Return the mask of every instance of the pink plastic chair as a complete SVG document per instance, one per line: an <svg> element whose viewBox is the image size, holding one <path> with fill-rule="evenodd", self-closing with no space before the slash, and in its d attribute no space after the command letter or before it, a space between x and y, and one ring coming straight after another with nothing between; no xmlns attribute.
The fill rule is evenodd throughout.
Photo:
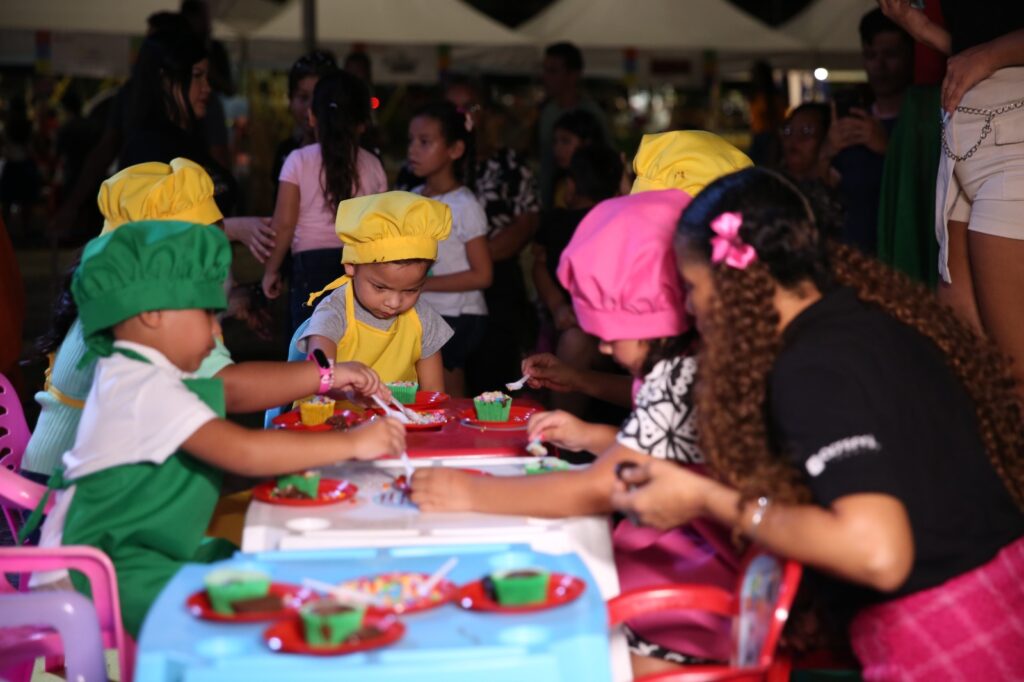
<svg viewBox="0 0 1024 682"><path fill-rule="evenodd" d="M42 571L73 570L81 572L88 580L104 646L117 649L122 682L132 682L136 644L124 631L120 616L120 605L114 568L108 557L97 549L86 546L65 546L54 548L22 547L0 547L0 574L23 573ZM50 658L62 655L63 649L60 638L51 630L40 628L20 628L16 630L0 631L0 661L17 658L44 656ZM17 592L4 576L0 581L0 594Z"/></svg>
<svg viewBox="0 0 1024 682"><path fill-rule="evenodd" d="M21 524L21 511L31 512L39 503L46 491L46 487L29 480L0 465L0 506L13 537L17 537ZM47 514L51 510L55 500L55 496L51 495L44 510Z"/></svg>
<svg viewBox="0 0 1024 682"><path fill-rule="evenodd" d="M616 625L645 614L675 610L697 610L733 617L733 650L729 665L700 665L639 678L645 682L665 681L686 682L762 682L788 679L788 664L776 660L775 651L800 581L802 569L799 563L783 560L758 550L748 555L735 594L709 585L674 585L629 591L610 600L608 608L611 624Z"/></svg>
<svg viewBox="0 0 1024 682"><path fill-rule="evenodd" d="M20 470L22 458L29 440L30 433L19 398L13 386L6 376L0 373L0 466L13 471Z"/></svg>
<svg viewBox="0 0 1024 682"><path fill-rule="evenodd" d="M57 632L63 646L66 679L78 682L107 682L103 647L95 608L87 598L73 591L41 591L32 593L0 594L0 647L6 635L15 638L39 631L41 627L51 628ZM0 660L0 679L7 679L13 676L24 676L26 668L33 666L34 660L30 647L21 647L12 653L8 651Z"/></svg>

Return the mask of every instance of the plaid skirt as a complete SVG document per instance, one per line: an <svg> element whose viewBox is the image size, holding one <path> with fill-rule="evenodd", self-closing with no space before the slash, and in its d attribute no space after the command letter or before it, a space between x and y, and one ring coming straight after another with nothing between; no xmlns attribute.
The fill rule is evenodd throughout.
<svg viewBox="0 0 1024 682"><path fill-rule="evenodd" d="M965 681L1024 681L1024 537L1004 547L990 562L932 588L868 608L858 613L851 625L851 638L854 651L863 666L863 679L867 682Z"/></svg>

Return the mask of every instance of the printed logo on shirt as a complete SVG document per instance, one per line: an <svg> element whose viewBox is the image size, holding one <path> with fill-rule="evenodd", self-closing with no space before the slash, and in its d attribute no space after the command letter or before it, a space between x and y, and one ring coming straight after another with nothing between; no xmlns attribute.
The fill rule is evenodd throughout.
<svg viewBox="0 0 1024 682"><path fill-rule="evenodd" d="M873 435L866 434L857 436L848 437L834 442L821 448L806 460L805 465L808 472L812 477L816 477L824 471L827 464L833 460L843 458L852 454L865 451L881 451L881 446Z"/></svg>

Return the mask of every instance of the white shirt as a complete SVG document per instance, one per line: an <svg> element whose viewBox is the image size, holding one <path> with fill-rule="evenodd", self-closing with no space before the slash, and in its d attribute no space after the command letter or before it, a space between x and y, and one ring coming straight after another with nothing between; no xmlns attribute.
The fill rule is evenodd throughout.
<svg viewBox="0 0 1024 682"><path fill-rule="evenodd" d="M429 273L433 276L445 275L468 271L470 267L465 244L474 238L486 236L488 228L486 215L476 196L467 187L460 187L450 192L431 197L448 205L452 215L452 227L450 237L438 243L438 258ZM457 292L425 292L420 296L444 317L454 317L465 314L486 315L487 309L482 289ZM423 195L424 185L412 189L414 193Z"/></svg>

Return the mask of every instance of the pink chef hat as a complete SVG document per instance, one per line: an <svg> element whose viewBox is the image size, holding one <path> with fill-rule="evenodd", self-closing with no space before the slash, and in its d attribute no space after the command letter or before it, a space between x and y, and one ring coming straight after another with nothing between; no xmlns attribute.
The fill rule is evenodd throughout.
<svg viewBox="0 0 1024 682"><path fill-rule="evenodd" d="M672 243L677 221L692 197L679 189L643 192L604 201L595 206L581 222L561 257L557 272L559 280L571 295L576 316L583 330L605 341L628 339L652 339L676 336L688 330L683 287L676 266Z"/></svg>

